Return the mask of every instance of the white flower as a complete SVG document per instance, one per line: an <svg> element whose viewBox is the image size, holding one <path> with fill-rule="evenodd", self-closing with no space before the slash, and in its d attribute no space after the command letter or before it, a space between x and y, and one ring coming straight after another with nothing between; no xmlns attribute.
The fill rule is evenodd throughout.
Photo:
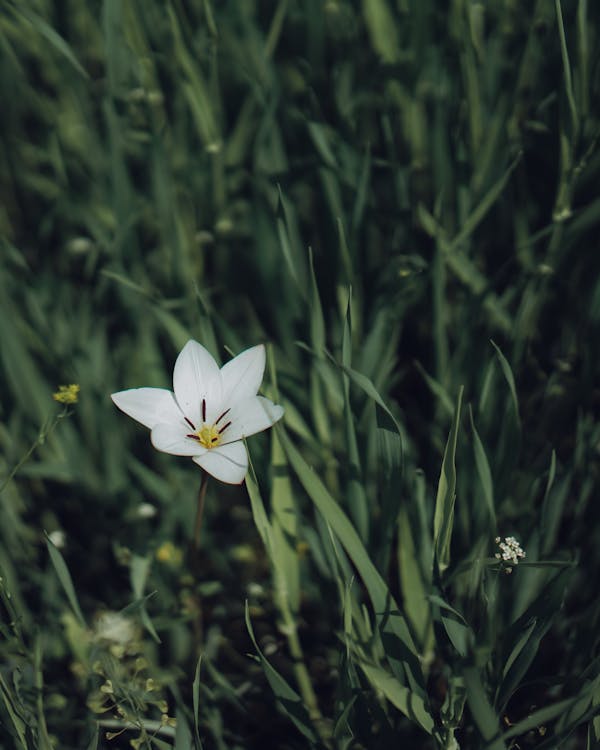
<svg viewBox="0 0 600 750"><path fill-rule="evenodd" d="M64 531L60 530L54 530L47 535L52 544L59 549L65 548L66 539L66 535Z"/></svg>
<svg viewBox="0 0 600 750"><path fill-rule="evenodd" d="M136 631L133 621L128 618L121 613L108 611L100 615L96 621L94 635L97 640L102 640L125 647L135 639Z"/></svg>
<svg viewBox="0 0 600 750"><path fill-rule="evenodd" d="M495 542L498 544L501 551L495 554L496 559L512 563L513 565L517 565L520 559L526 558L526 554L519 543L514 536L508 536L502 541L501 537L496 537ZM509 567L505 569L509 574L513 569Z"/></svg>
<svg viewBox="0 0 600 750"><path fill-rule="evenodd" d="M153 517L157 514L157 510L155 506L149 503L145 502L139 504L136 509L136 513L137 517L144 519L148 519Z"/></svg>
<svg viewBox="0 0 600 750"><path fill-rule="evenodd" d="M243 482L248 466L248 458L243 439L270 427L283 416L283 408L262 397L257 395L265 369L265 350L262 344L246 350L227 363L220 369L211 354L195 340L189 340L177 358L173 374L173 392L166 389L146 387L127 390L112 394L112 399L119 409L151 430L151 442L157 450L180 456L189 456L207 472L223 482L237 484Z"/></svg>

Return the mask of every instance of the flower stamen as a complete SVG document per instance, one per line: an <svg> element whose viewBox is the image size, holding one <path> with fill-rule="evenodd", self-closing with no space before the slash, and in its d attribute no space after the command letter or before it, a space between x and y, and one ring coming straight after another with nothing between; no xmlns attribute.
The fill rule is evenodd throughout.
<svg viewBox="0 0 600 750"><path fill-rule="evenodd" d="M206 400L204 399L202 399L202 421L205 422L206 422Z"/></svg>
<svg viewBox="0 0 600 750"><path fill-rule="evenodd" d="M208 449L213 448L220 444L221 440L219 431L215 425L203 424L202 427L193 436L203 447Z"/></svg>
<svg viewBox="0 0 600 750"><path fill-rule="evenodd" d="M194 430L196 429L194 424L191 421L191 420L184 416L184 419L190 427Z"/></svg>
<svg viewBox="0 0 600 750"><path fill-rule="evenodd" d="M232 422L230 421L218 430L218 434L220 435L221 434L230 426ZM216 422L215 425L216 427Z"/></svg>
<svg viewBox="0 0 600 750"><path fill-rule="evenodd" d="M228 414L231 409L229 408L228 408L218 417L215 423L215 425L219 423L223 417L224 417Z"/></svg>

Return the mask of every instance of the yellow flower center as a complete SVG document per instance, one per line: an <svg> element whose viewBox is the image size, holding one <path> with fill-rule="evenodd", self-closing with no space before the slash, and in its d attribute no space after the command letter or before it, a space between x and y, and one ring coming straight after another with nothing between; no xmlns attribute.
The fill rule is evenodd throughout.
<svg viewBox="0 0 600 750"><path fill-rule="evenodd" d="M231 409L226 409L216 420L214 424L207 424L206 417L207 412L205 399L202 399L201 409L203 424L198 430L193 423L188 417L184 416L184 419L194 432L188 434L185 436L196 441L206 449L214 448L221 444L224 431L231 425L231 421L221 424L218 423L222 422Z"/></svg>
<svg viewBox="0 0 600 750"><path fill-rule="evenodd" d="M196 433L199 443L204 447L208 449L213 448L219 445L221 441L221 436L217 425L212 425L204 424Z"/></svg>

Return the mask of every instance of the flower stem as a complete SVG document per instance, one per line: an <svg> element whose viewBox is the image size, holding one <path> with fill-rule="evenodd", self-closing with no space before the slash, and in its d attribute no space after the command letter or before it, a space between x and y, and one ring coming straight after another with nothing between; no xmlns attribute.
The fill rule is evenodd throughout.
<svg viewBox="0 0 600 750"><path fill-rule="evenodd" d="M194 555L197 555L200 547L200 537L206 492L208 481L208 473L203 470L201 484L198 496L198 500L193 539L193 551Z"/></svg>
<svg viewBox="0 0 600 750"><path fill-rule="evenodd" d="M52 419L48 418L42 426L35 441L26 452L1 483L0 488L0 493L2 493L20 469L27 461L38 447L42 445L61 419L72 414L66 406L63 411L53 417Z"/></svg>

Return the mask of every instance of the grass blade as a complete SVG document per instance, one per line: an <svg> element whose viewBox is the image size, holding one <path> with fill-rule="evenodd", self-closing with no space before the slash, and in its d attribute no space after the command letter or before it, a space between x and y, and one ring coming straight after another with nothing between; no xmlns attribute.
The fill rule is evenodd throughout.
<svg viewBox="0 0 600 750"><path fill-rule="evenodd" d="M487 750L506 750L506 746L500 734L499 721L498 716L491 706L487 698L486 693L478 672L474 666L465 670L464 677L468 704L473 718L485 741Z"/></svg>
<svg viewBox="0 0 600 750"><path fill-rule="evenodd" d="M428 734L432 734L434 727L434 722L422 699L403 685L388 672L376 666L359 662L359 666L376 689L382 692L389 701L406 716L422 727Z"/></svg>
<svg viewBox="0 0 600 750"><path fill-rule="evenodd" d="M475 426L471 405L469 407L469 415L473 437L473 447L476 467L482 489L485 502L489 516L492 531L495 535L496 523L493 488L493 482L489 463L482 442Z"/></svg>
<svg viewBox="0 0 600 750"><path fill-rule="evenodd" d="M287 682L272 666L266 658L259 647L255 637L250 618L248 602L245 604L245 619L248 632L261 662L267 679L280 705L298 729L311 743L316 744L318 738L313 728L308 714L299 695L290 686Z"/></svg>
<svg viewBox="0 0 600 750"><path fill-rule="evenodd" d="M59 550L51 541L46 534L46 542L51 561L71 607L80 625L85 628L86 624L78 601L72 579L66 564Z"/></svg>
<svg viewBox="0 0 600 750"><path fill-rule="evenodd" d="M445 449L437 491L434 521L434 534L435 556L439 571L443 572L449 566L450 558L450 547L454 517L454 508L456 493L456 476L455 457L462 402L463 388L460 387L452 425Z"/></svg>
<svg viewBox="0 0 600 750"><path fill-rule="evenodd" d="M411 688L419 691L423 690L424 684L422 672L417 656L417 650L406 623L387 585L371 560L355 529L344 512L331 496L319 478L311 469L283 431L279 430L280 438L290 464L297 475L303 487L339 540L358 571L368 592L376 614L379 619L383 637L388 635L388 657L392 663L397 657L406 671Z"/></svg>
<svg viewBox="0 0 600 750"><path fill-rule="evenodd" d="M199 729L200 692L200 675L202 656L200 656L197 661L192 688L193 711L194 727L194 736L195 750L202 750L202 743L200 738Z"/></svg>

